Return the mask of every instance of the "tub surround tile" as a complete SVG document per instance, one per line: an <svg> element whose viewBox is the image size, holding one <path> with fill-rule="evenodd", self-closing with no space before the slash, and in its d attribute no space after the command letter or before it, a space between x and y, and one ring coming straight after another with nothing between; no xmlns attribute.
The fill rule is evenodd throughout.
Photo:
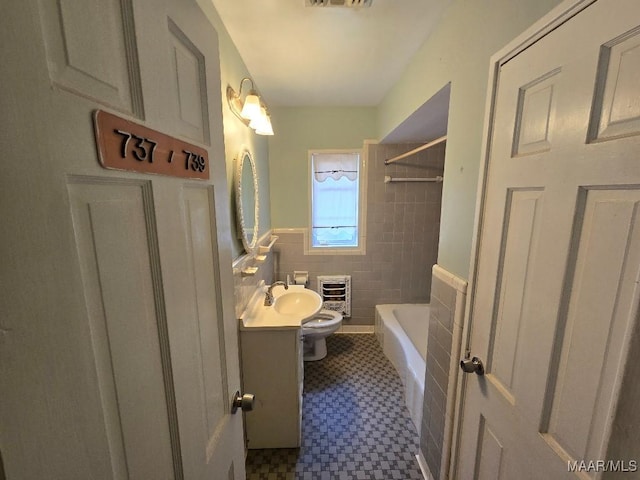
<svg viewBox="0 0 640 480"><path fill-rule="evenodd" d="M436 338L437 342L442 348L446 350L447 355L450 355L451 351L450 350L452 343L453 338L453 334L451 330L449 330L443 326L440 326L436 333ZM449 364L449 358L448 356L445 363L441 363L441 365L448 366Z"/></svg>
<svg viewBox="0 0 640 480"><path fill-rule="evenodd" d="M438 385L443 386L443 382L448 382L448 373L450 361L450 347L443 346L437 341L428 343L429 352L433 352L429 360L437 362L435 370L439 374L435 375L438 382Z"/></svg>
<svg viewBox="0 0 640 480"><path fill-rule="evenodd" d="M456 288L452 285L448 284L446 280L447 276L436 277L441 281L435 283L432 282L432 295L436 297L440 300L443 305L450 307L455 306ZM435 271L442 271L441 267L440 269Z"/></svg>
<svg viewBox="0 0 640 480"><path fill-rule="evenodd" d="M466 294L466 282L434 264L431 285L431 313L428 337L427 357L425 377L425 394L423 406L423 416L420 445L422 455L435 480L448 480L448 473L454 418L455 393L458 376L458 363Z"/></svg>
<svg viewBox="0 0 640 480"><path fill-rule="evenodd" d="M440 387L436 382L433 392L433 396L432 398L434 405L438 407L442 412L446 412L447 398L447 394Z"/></svg>
<svg viewBox="0 0 640 480"><path fill-rule="evenodd" d="M432 295L432 302L435 306L435 315L437 323L443 326L445 329L450 330L452 329L453 321L453 317L452 310L455 310L455 298L451 300L451 303L445 303L449 300L442 300L442 297Z"/></svg>
<svg viewBox="0 0 640 480"><path fill-rule="evenodd" d="M438 363L433 352L436 349L430 335L427 348L427 367L428 375L433 376L437 385L444 391L446 391L448 387L448 365L443 366Z"/></svg>
<svg viewBox="0 0 640 480"><path fill-rule="evenodd" d="M438 449L434 448L432 448L427 452L428 454L428 458L427 463L428 465L432 465L437 464L440 453ZM442 475L441 474L439 466L438 469L433 472L434 478L438 478ZM435 440L431 439L432 442L435 442Z"/></svg>
<svg viewBox="0 0 640 480"><path fill-rule="evenodd" d="M444 167L445 144L440 145L385 167L384 160L412 149L417 145L391 145L367 144L368 166L366 215L367 219L367 253L363 256L339 255L304 255L304 229L276 229L275 233L280 237L277 243L274 264L276 280L283 280L295 270L305 270L310 272L310 288L316 289L316 279L318 275L352 275L352 317L345 320L349 325L373 325L373 310L376 304L393 303L429 303L431 288L431 267L436 263L439 229L442 187L441 183L384 183L384 175L407 177L428 177L441 175Z"/></svg>
<svg viewBox="0 0 640 480"><path fill-rule="evenodd" d="M432 407L434 410L435 415L432 415L429 421L430 429L435 433L437 442L438 445L442 445L442 441L444 434L444 429L445 411L439 406L438 402L433 402Z"/></svg>

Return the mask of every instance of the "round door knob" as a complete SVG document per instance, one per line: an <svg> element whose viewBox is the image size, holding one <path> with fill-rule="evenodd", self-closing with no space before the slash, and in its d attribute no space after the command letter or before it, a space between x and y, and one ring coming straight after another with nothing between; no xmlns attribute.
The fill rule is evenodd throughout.
<svg viewBox="0 0 640 480"><path fill-rule="evenodd" d="M239 391L237 391L233 399L231 413L235 414L239 408L244 412L253 410L255 395L251 394L245 394L241 395Z"/></svg>
<svg viewBox="0 0 640 480"><path fill-rule="evenodd" d="M484 367L482 362L477 356L472 358L465 358L460 361L460 366L464 373L475 373L480 376L484 375Z"/></svg>

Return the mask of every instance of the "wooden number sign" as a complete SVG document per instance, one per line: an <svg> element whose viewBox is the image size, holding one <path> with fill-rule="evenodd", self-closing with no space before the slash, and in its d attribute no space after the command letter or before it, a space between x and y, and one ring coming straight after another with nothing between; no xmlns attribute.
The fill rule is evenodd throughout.
<svg viewBox="0 0 640 480"><path fill-rule="evenodd" d="M94 112L94 124L100 164L105 168L165 175L186 178L209 179L209 164L207 151L202 148L148 128L104 111L98 110Z"/></svg>

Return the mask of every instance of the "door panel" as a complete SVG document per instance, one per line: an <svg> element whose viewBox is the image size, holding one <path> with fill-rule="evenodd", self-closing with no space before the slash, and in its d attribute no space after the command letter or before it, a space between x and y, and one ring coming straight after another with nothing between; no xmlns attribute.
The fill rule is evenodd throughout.
<svg viewBox="0 0 640 480"><path fill-rule="evenodd" d="M176 127L180 133L187 137L202 143L209 143L209 127L208 120L205 63L204 56L174 22L169 20L170 43L171 75L175 108Z"/></svg>
<svg viewBox="0 0 640 480"><path fill-rule="evenodd" d="M640 249L638 224L640 191L623 189L601 190L583 191L584 207L576 240L577 254L573 271L565 288L567 295L567 314L560 319L562 343L556 356L560 360L558 365L552 362L550 372L558 372L549 396L550 408L549 426L546 430L556 444L565 450L568 456L575 459L596 458L608 434L608 419L613 415L618 369L623 362L626 348L625 336L632 330L634 307L634 284L640 273ZM588 362L589 382L584 380L585 362ZM598 302L588 302L595 296Z"/></svg>
<svg viewBox="0 0 640 480"><path fill-rule="evenodd" d="M3 314L0 320L0 390L3 394L0 416L0 446L7 478L122 479L175 479L244 478L243 415L232 415L229 407L234 392L240 388L236 321L234 311L226 177L222 127L220 71L216 32L193 0L89 1L81 8L69 1L30 0L7 4L0 19L0 54L10 75L0 94L0 121L6 126L4 152L9 161L1 163L0 215L3 219L1 285ZM206 147L211 161L211 180L202 181L103 169L98 162L92 113L104 105L147 127ZM197 136L184 129L184 124L198 127Z"/></svg>
<svg viewBox="0 0 640 480"><path fill-rule="evenodd" d="M154 271L159 273L159 255L149 240L147 232L155 234L150 202L150 187L148 183L132 182L108 182L77 178L68 186L81 267L97 376L99 385L105 433L108 439L113 478L173 478L171 437L168 418L173 417L175 427L175 411L168 413L165 395L172 395L172 384L165 385L165 371L171 365L163 365L162 359L169 356L165 318L157 313L163 310L162 289L153 281Z"/></svg>
<svg viewBox="0 0 640 480"><path fill-rule="evenodd" d="M198 360L201 365L202 377L203 404L205 415L203 422L206 427L206 438L207 460L216 448L229 413L229 403L225 393L228 389L225 348L223 335L224 329L219 301L220 290L214 267L219 262L214 258L215 246L215 238L211 235L215 231L214 216L211 211L213 193L209 189L196 187L186 187L184 191L186 230L188 238L188 246L193 267L192 287L196 294L199 344Z"/></svg>
<svg viewBox="0 0 640 480"><path fill-rule="evenodd" d="M95 100L103 104L142 117L141 87L137 62L137 53L133 23L133 12L130 0L121 1L115 0L105 1L95 0L83 2L82 8L78 8L75 2L67 0L56 2L40 0L39 5L51 80L59 87Z"/></svg>
<svg viewBox="0 0 640 480"><path fill-rule="evenodd" d="M496 80L490 143L475 281L472 294L470 352L486 361L485 377L466 376L459 478L473 478L481 474L491 478L548 478L587 477L585 472L568 473L567 461L605 459L611 432L611 423L621 391L621 379L627 359L630 334L637 319L640 254L637 229L640 171L636 153L640 148L636 127L640 94L640 67L637 36L640 5L633 1L599 0L574 11L574 16L501 65Z"/></svg>
<svg viewBox="0 0 640 480"><path fill-rule="evenodd" d="M490 349L490 355L487 359L487 365L492 372L491 380L500 383L505 390L505 394L515 403L517 393L514 389L517 383L515 378L518 374L518 365L523 359L517 357L519 343L522 341L521 328L526 301L527 282L530 266L536 262L537 245L536 241L539 235L539 219L544 192L536 189L529 190L509 190L507 200L506 225L504 231L506 237L503 241L504 249L500 257L502 268L498 282L500 296L497 301L498 306L492 328L496 330L493 336L493 344Z"/></svg>
<svg viewBox="0 0 640 480"><path fill-rule="evenodd" d="M556 76L560 74L561 69L556 69L536 79L520 89L516 117L516 125L514 139L513 156L545 152L551 148L550 134L554 130L555 106L554 86L557 80Z"/></svg>
<svg viewBox="0 0 640 480"><path fill-rule="evenodd" d="M478 463L476 467L477 475L478 480L498 480L505 478L503 474L504 470L504 457L503 459L504 447L500 441L487 423L485 417L480 417L479 440L477 449L478 453Z"/></svg>
<svg viewBox="0 0 640 480"><path fill-rule="evenodd" d="M640 134L640 101L637 96L638 73L640 69L640 29L636 28L603 45L601 52L592 119L591 134L591 141L604 140L614 137Z"/></svg>

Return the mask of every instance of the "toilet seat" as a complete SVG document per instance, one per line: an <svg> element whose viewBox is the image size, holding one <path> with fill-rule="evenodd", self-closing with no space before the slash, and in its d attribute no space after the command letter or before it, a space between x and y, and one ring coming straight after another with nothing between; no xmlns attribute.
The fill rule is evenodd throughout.
<svg viewBox="0 0 640 480"><path fill-rule="evenodd" d="M301 327L304 345L303 360L310 361L320 360L327 355L326 337L337 331L342 323L343 316L340 312L324 309L308 319L303 321Z"/></svg>
<svg viewBox="0 0 640 480"><path fill-rule="evenodd" d="M338 312L326 309L323 309L315 315L304 321L303 320L302 327L304 329L317 329L331 327L341 322L343 318L342 314Z"/></svg>

